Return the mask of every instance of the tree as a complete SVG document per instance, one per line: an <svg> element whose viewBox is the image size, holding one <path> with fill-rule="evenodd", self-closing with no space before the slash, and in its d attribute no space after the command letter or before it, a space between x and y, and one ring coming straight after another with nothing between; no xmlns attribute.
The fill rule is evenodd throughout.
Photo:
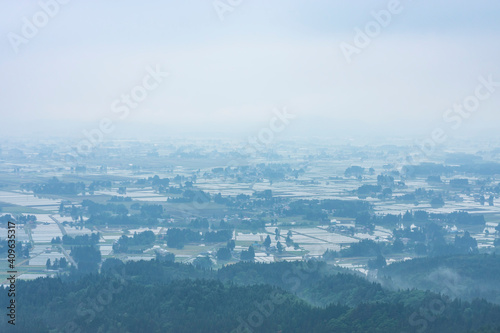
<svg viewBox="0 0 500 333"><path fill-rule="evenodd" d="M275 240L276 240L278 241L280 237L280 231L277 227L275 230Z"/></svg>
<svg viewBox="0 0 500 333"><path fill-rule="evenodd" d="M255 254L254 250L252 246L251 246L247 249L249 250L243 250L240 255L240 259L246 261L250 261L254 259L255 258Z"/></svg>
<svg viewBox="0 0 500 333"><path fill-rule="evenodd" d="M224 248L219 248L217 252L217 258L220 260L230 260L231 258L231 251L226 247L222 247Z"/></svg>
<svg viewBox="0 0 500 333"><path fill-rule="evenodd" d="M67 268L68 264L66 258L62 257L59 261L59 266L62 270L63 269Z"/></svg>
<svg viewBox="0 0 500 333"><path fill-rule="evenodd" d="M159 251L157 251L156 254L156 260L162 262L175 262L175 254L170 252L166 252L162 253Z"/></svg>
<svg viewBox="0 0 500 333"><path fill-rule="evenodd" d="M78 264L78 269L83 272L86 273L94 272L98 270L99 264L101 261L101 254L98 248L91 246L80 246L76 247L71 247L71 255Z"/></svg>
<svg viewBox="0 0 500 333"><path fill-rule="evenodd" d="M268 234L264 242L263 241L263 245L267 248L269 248L271 244L271 239L269 235Z"/></svg>
<svg viewBox="0 0 500 333"><path fill-rule="evenodd" d="M280 244L282 243L278 241L277 244L277 248L279 253L282 253L284 248L282 244Z"/></svg>
<svg viewBox="0 0 500 333"><path fill-rule="evenodd" d="M392 250L395 252L402 252L404 249L404 244L400 239L396 239L393 244Z"/></svg>
<svg viewBox="0 0 500 333"><path fill-rule="evenodd" d="M387 265L386 260L380 253L375 260L369 260L368 263L368 267L371 269L378 269L386 266Z"/></svg>
<svg viewBox="0 0 500 333"><path fill-rule="evenodd" d="M434 197L430 202L431 206L434 208L438 208L443 207L445 203L442 197Z"/></svg>
<svg viewBox="0 0 500 333"><path fill-rule="evenodd" d="M204 257L198 257L193 261L193 265L198 268L200 269L207 270L211 268L212 267L212 263L211 259L206 256Z"/></svg>
<svg viewBox="0 0 500 333"><path fill-rule="evenodd" d="M52 244L61 244L62 242L61 238L58 235L56 238L52 238L51 243Z"/></svg>
<svg viewBox="0 0 500 333"><path fill-rule="evenodd" d="M454 244L457 249L458 253L477 253L478 251L478 247L476 239L470 236L470 233L466 230L463 237L456 236Z"/></svg>
<svg viewBox="0 0 500 333"><path fill-rule="evenodd" d="M249 253L252 259L255 257L255 254L253 246L250 246L248 250Z"/></svg>
<svg viewBox="0 0 500 333"><path fill-rule="evenodd" d="M47 258L46 264L46 268L47 270L51 269L51 262L50 257L48 260Z"/></svg>
<svg viewBox="0 0 500 333"><path fill-rule="evenodd" d="M235 241L231 239L231 240L228 241L226 246L229 250L233 251L235 247Z"/></svg>

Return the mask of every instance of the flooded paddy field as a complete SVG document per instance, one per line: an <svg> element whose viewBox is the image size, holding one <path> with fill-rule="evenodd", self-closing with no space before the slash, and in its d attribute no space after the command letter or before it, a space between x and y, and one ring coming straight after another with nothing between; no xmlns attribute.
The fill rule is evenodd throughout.
<svg viewBox="0 0 500 333"><path fill-rule="evenodd" d="M451 241L458 232L469 231L477 241L480 250L491 249L497 233L495 228L500 221L500 205L482 205L472 193L450 188L448 183L453 177L442 177L443 184L428 184L425 178L404 179L395 175L395 182L404 181L404 185L393 187L391 196L385 198L375 195L360 198L356 190L363 185L378 185L377 176L393 171L389 165L405 150L394 145L388 152L383 149L373 152L366 148L347 145L331 148L326 142L308 150L292 144L292 148L278 145L271 155L259 154L249 161L246 157L230 159L222 153L238 147L230 141L222 145L211 142L196 142L200 146L180 144L158 145L152 150L158 154L151 157L142 146L129 146L129 142L124 141L98 149L100 155L86 161L85 170L81 172L52 163L0 163L0 171L6 171L0 178L0 200L1 214L34 213L38 221L18 228L18 241L32 242L31 258L21 266L26 277L44 273L44 266L47 259L55 260L64 256L58 246L51 244L52 239L66 234L73 237L99 231L101 237L98 246L103 258L115 257L124 260L150 260L155 257L154 250L161 249L174 253L177 261L190 262L198 256L209 254L213 257L218 248L226 246L225 242L214 244L186 244L183 249L168 248L162 239L142 253L133 254L113 253L113 245L122 235L130 236L148 230L161 237L173 226L185 228L192 218L209 218L212 229L222 218L226 221L256 220L262 218L265 229L260 225L257 232L236 228L233 238L237 253L254 245L257 262L271 262L277 260L300 260L312 256L320 256L327 250L339 251L365 239L388 244L393 241L392 227L376 226L372 232L366 232L361 228L345 231L355 227L354 218L342 218L329 215L325 227L302 216L279 216L280 207L272 207L263 214L264 209L258 208L240 215L229 206L212 202L206 205L168 202L170 198L182 198L182 194L162 193L144 180L157 176L170 179L170 185L177 190L191 186L210 194L234 197L241 194L255 198L254 194L271 189L273 197L286 200L319 199L364 200L372 204L374 214L403 214L407 211L425 210L432 213L449 213L460 210L475 214L484 214L487 226L475 227L448 226L447 240ZM84 198L100 204L124 204L130 214L140 214L140 209L130 208L132 204L146 205L161 204L167 216L160 219L160 225L153 228L138 226L75 225L71 217L57 215L61 201L79 208ZM83 194L54 196L42 199L20 189L19 184L32 182L41 184L51 177L57 177L62 181L74 182L111 181L111 186ZM259 163L274 165L289 165L290 169L304 171L294 176L289 173L276 180L254 175L225 176L221 173L213 172L213 168L235 168L239 160L253 167ZM447 198L442 208L431 207L429 199L420 199L418 203L397 201L395 197L412 193L419 188L446 193L452 200ZM276 248L278 240L284 247L288 231L298 248L287 246L283 255L264 249L262 244L268 235L271 240L270 248ZM338 265L366 273L366 258L338 259ZM365 169L361 176L346 176L345 170L351 166L360 166ZM481 181L481 177L467 176L472 186ZM111 197L128 197L131 201L111 201ZM389 263L405 258L395 256L387 259ZM5 238L7 230L0 228L0 238ZM280 239L275 238L276 226L281 231ZM125 193L118 194L119 187L126 187ZM12 173L17 166L21 168L20 174ZM89 217L84 214L83 222Z"/></svg>
<svg viewBox="0 0 500 333"><path fill-rule="evenodd" d="M28 193L24 193L20 191L14 191L10 192L4 191L0 191L0 203L4 203L19 206L52 212L56 211L59 207L61 200L56 199L40 198Z"/></svg>

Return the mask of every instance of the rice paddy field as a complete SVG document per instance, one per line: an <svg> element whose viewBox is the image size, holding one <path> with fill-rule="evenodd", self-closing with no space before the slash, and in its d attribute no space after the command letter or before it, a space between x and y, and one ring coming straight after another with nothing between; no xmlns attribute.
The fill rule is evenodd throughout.
<svg viewBox="0 0 500 333"><path fill-rule="evenodd" d="M155 256L154 251L160 248L175 253L177 261L190 262L199 255L214 254L223 244L188 244L181 249L167 248L165 242L159 242L141 253L115 254L112 245L122 236L150 230L160 238L173 226L185 226L190 218L207 217L215 221L224 218L228 221L240 218L223 205L212 202L208 204L185 204L168 201L183 195L161 192L149 185L144 185L139 181L156 175L169 178L172 186L181 186L187 180L196 178L195 187L211 195L234 196L242 194L250 196L271 189L273 197L285 200L318 200L329 199L358 200L357 189L362 185L377 185L377 176L390 170L390 163L407 150L403 146L375 149L347 145L334 147L321 142L312 145L312 149L305 149L289 143L277 146L273 154L246 159L232 157L232 149L238 148L233 142L198 141L181 149L179 144L134 144L117 141L96 151L95 158L85 161L84 171L76 172L76 165L56 158L50 159L37 158L36 146L26 146L23 156L0 153L0 215L32 214L37 221L17 226L16 240L32 244L30 257L17 263L22 279L57 274L45 269L45 261L71 257L70 248L50 243L56 237L84 235L99 232L100 238L98 246L103 259L115 257L125 260L151 260ZM357 230L353 233L333 231L331 227L355 228L354 219L332 216L329 225L308 222L302 217L281 217L272 226L268 216L265 228L257 231L237 227L233 236L237 252L255 244L256 261L267 262L278 260L302 260L306 257L320 256L327 250L338 251L365 239L389 244L393 239L392 227L378 226L371 232ZM362 199L371 203L375 214L403 214L407 211L424 210L433 213L447 213L459 211L485 215L486 225L479 227L447 226L450 240L458 232L469 231L476 240L481 250L493 249L497 225L500 221L500 205L480 204L475 192L449 188L447 184L455 176L442 176L443 184L427 184L425 177L404 179L404 186L395 186L390 197L367 196ZM132 204L161 204L169 216L158 226L123 227L86 225L87 216L80 217L80 225L75 225L71 216L59 214L60 205L80 207L84 199L107 205L112 197L126 197L129 201L120 202L130 210ZM111 181L112 187L97 189L91 193L72 195L35 195L21 185L46 182L54 176L61 181L74 182ZM271 180L261 175L251 177L214 172L214 168L234 169L239 165L256 165L260 163L275 165L286 165L288 169L303 170L298 176L287 175L279 180ZM447 197L445 205L439 208L431 206L428 200L421 200L417 203L394 200L398 196L411 193L419 188L445 193ZM298 248L287 246L283 254L269 254L259 246L269 234L272 247L276 247L275 230L278 226L282 235L279 240L284 245L287 232L291 232L293 242L298 244ZM347 259L339 260L338 264L365 272L366 260ZM359 165L374 172L366 172L359 178L344 175L344 171L351 165ZM485 179L476 175L464 175L473 187ZM6 258L0 258L0 280L5 279ZM151 158L144 153L153 147L159 157ZM258 211L244 214L243 218L250 219L260 216ZM407 259L403 256L388 257L388 262ZM6 238L7 230L0 227L0 239ZM119 187L125 187L127 192L119 194ZM488 179L493 184L498 180Z"/></svg>

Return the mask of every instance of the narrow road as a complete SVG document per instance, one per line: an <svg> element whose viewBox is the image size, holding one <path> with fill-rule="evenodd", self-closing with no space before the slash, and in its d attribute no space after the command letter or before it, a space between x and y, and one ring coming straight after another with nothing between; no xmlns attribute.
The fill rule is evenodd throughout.
<svg viewBox="0 0 500 333"><path fill-rule="evenodd" d="M59 246L62 251L62 252L65 256L68 261L75 266L76 269L78 266L76 262L74 260L67 252L62 245L59 244L58 246Z"/></svg>
<svg viewBox="0 0 500 333"><path fill-rule="evenodd" d="M50 218L55 222L56 222L56 223L60 229L63 236L67 235L67 233L64 227L53 215L49 215Z"/></svg>

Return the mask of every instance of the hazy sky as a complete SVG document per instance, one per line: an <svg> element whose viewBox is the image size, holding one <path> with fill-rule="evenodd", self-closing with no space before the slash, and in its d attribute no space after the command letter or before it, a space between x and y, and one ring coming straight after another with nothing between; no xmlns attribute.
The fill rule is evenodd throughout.
<svg viewBox="0 0 500 333"><path fill-rule="evenodd" d="M3 1L0 16L0 87L2 135L67 134L80 137L82 131L96 129L103 118L109 118L115 129L107 138L123 135L142 137L147 134L238 133L253 133L269 124L275 107L285 107L296 116L287 129L288 134L340 135L368 131L384 134L408 134L424 136L438 126L455 133L498 128L500 117L500 86L480 103L479 107L455 129L450 129L456 122L444 122L443 115L448 108L475 94L479 75L500 82L500 1L402 1L378 33L374 29L368 46L358 47L349 64L341 49L342 42L355 45L356 29L377 28L372 12L389 9L391 1L331 1L262 0L182 1L67 1L46 23L38 1ZM168 71L169 75L121 120L122 113L114 113L112 109L121 105L120 98L142 84L149 67ZM35 20L42 26L34 36L26 35L26 24ZM227 9L221 20L214 5ZM47 4L56 1L40 0Z"/></svg>

